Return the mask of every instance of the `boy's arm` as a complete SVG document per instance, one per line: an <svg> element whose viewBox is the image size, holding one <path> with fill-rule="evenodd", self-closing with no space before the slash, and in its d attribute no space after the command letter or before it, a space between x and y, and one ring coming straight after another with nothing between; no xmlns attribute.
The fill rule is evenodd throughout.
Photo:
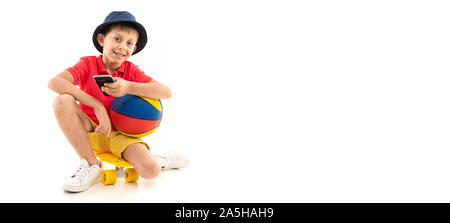
<svg viewBox="0 0 450 223"><path fill-rule="evenodd" d="M163 84L153 79L148 83L129 82L128 90L128 94L137 95L151 98L160 99L167 99L171 98L171 92L170 88Z"/></svg>
<svg viewBox="0 0 450 223"><path fill-rule="evenodd" d="M49 81L48 86L49 88L58 94L69 94L71 95L77 100L81 103L94 108L94 107L99 106L103 106L103 104L99 101L93 97L86 93L81 90L74 85L73 84L74 80L72 75L69 71L65 70L64 70Z"/></svg>
<svg viewBox="0 0 450 223"><path fill-rule="evenodd" d="M155 80L152 80L148 83L142 83L125 80L121 78L115 77L113 78L117 81L113 83L106 83L102 89L105 92L115 97L119 97L124 95L129 94L147 97L157 99L167 99L171 97L171 90L165 85Z"/></svg>
<svg viewBox="0 0 450 223"><path fill-rule="evenodd" d="M49 81L48 86L50 89L59 94L69 94L73 96L76 100L85 105L92 107L99 122L99 125L96 127L95 132L100 133L106 133L107 137L111 136L110 135L111 129L111 125L109 117L107 112L105 108L102 103L93 97L86 93L81 90L74 85L73 84L74 80L72 75L69 71L65 70L57 75Z"/></svg>

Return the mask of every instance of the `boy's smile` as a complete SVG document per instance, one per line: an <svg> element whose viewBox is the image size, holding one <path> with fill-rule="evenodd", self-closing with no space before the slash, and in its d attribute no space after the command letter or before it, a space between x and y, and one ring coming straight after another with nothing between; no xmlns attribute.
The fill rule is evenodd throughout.
<svg viewBox="0 0 450 223"><path fill-rule="evenodd" d="M130 57L136 49L137 39L138 41L139 34L136 30L128 28L114 27L104 36L101 32L97 38L100 44L103 48L103 54L102 61L106 70L111 74L120 67L120 65Z"/></svg>

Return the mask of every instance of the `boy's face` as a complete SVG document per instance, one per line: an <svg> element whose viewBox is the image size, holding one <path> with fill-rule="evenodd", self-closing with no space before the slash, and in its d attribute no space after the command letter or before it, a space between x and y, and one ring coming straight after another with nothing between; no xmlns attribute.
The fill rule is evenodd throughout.
<svg viewBox="0 0 450 223"><path fill-rule="evenodd" d="M104 36L102 33L98 34L97 39L99 43L103 48L103 56L109 63L114 64L120 64L128 59L136 49L136 46L139 34L136 30L129 28L114 27Z"/></svg>

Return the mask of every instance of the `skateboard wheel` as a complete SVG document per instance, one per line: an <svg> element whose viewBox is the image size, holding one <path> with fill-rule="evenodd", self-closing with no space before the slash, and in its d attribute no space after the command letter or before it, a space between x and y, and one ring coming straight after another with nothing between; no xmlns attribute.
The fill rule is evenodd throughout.
<svg viewBox="0 0 450 223"><path fill-rule="evenodd" d="M139 177L138 173L136 172L134 168L129 168L125 169L125 171L126 174L124 180L128 183L130 183L138 181Z"/></svg>
<svg viewBox="0 0 450 223"><path fill-rule="evenodd" d="M103 185L111 185L115 184L116 180L116 174L115 170L104 170L103 172L102 170L101 178Z"/></svg>

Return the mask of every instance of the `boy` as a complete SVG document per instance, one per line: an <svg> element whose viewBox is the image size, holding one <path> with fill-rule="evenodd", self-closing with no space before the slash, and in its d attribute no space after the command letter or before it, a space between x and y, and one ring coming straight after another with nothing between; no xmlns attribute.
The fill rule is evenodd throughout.
<svg viewBox="0 0 450 223"><path fill-rule="evenodd" d="M127 60L132 55L136 54L146 46L147 36L145 28L135 20L133 15L125 11L113 11L105 18L104 23L98 26L94 32L93 37L94 46L103 55L82 57L78 63L60 73L50 80L48 87L60 95L54 100L54 112L59 126L66 137L81 159L81 164L77 171L71 176L63 186L64 190L71 192L80 192L88 189L91 185L100 182L101 164L94 155L94 151L101 152L111 152L132 164L139 175L144 178L151 179L159 175L161 169L185 167L189 162L184 154L174 153L164 156L154 155L149 151L149 147L142 139L125 136L114 129L109 118L110 106L114 97L119 97L128 94L136 95L159 99L167 99L171 97L171 90L165 85L144 74L137 66ZM115 79L114 83L106 84L101 90L93 78L93 75L110 74ZM110 95L108 96L103 95L102 91Z"/></svg>

